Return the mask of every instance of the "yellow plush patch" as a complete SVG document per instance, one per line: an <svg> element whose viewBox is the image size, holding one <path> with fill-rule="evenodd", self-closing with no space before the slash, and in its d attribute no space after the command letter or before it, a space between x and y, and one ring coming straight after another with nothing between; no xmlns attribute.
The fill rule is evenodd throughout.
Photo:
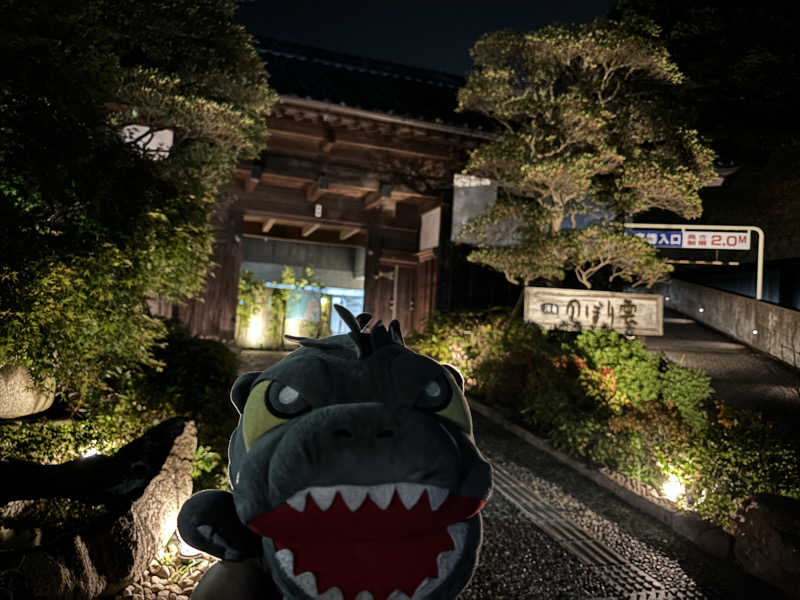
<svg viewBox="0 0 800 600"><path fill-rule="evenodd" d="M271 380L263 380L256 385L251 391L245 404L243 415L242 433L246 450L249 451L256 439L266 432L287 421L276 416L267 409L265 398Z"/></svg>
<svg viewBox="0 0 800 600"><path fill-rule="evenodd" d="M456 383L451 374L445 369L445 374L449 382L453 392L449 404L443 409L436 414L453 422L463 430L471 437L473 433L473 428L470 410L467 403L466 398L461 389Z"/></svg>

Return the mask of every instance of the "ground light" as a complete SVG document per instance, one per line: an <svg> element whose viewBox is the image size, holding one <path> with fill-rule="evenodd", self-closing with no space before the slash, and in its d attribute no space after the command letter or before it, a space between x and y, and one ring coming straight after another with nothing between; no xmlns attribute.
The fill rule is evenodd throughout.
<svg viewBox="0 0 800 600"><path fill-rule="evenodd" d="M674 502L685 493L685 487L676 475L671 472L667 477L667 479L662 486L662 494L668 499L673 502Z"/></svg>

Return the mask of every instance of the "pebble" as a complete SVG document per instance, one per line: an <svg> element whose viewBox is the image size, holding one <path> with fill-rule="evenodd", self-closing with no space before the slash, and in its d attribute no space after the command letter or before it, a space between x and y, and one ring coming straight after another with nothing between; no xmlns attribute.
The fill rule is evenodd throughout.
<svg viewBox="0 0 800 600"><path fill-rule="evenodd" d="M121 590L114 598L120 600L189 600L194 589L210 566L217 562L216 558L205 555L200 555L190 558L184 558L178 554L178 544L170 542L159 559L155 559L150 562L147 570L141 579Z"/></svg>

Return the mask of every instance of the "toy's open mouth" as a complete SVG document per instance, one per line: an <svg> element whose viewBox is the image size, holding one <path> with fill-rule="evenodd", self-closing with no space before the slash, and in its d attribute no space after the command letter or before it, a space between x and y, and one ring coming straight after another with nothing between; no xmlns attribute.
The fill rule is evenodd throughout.
<svg viewBox="0 0 800 600"><path fill-rule="evenodd" d="M464 552L468 526L464 522L478 513L486 500L450 495L445 488L413 483L397 483L372 486L349 485L307 488L293 495L283 504L252 519L247 526L260 535L272 539L280 566L310 597L328 600L401 600L426 595L441 584L452 571Z"/></svg>

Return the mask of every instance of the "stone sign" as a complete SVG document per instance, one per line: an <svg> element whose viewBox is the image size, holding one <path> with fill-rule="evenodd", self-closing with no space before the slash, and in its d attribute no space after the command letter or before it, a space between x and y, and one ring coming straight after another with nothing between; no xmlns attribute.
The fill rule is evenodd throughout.
<svg viewBox="0 0 800 600"><path fill-rule="evenodd" d="M663 296L652 294L639 294L555 288L525 287L524 316L525 321L535 323L546 329L582 330L607 328L629 335L663 335Z"/></svg>

